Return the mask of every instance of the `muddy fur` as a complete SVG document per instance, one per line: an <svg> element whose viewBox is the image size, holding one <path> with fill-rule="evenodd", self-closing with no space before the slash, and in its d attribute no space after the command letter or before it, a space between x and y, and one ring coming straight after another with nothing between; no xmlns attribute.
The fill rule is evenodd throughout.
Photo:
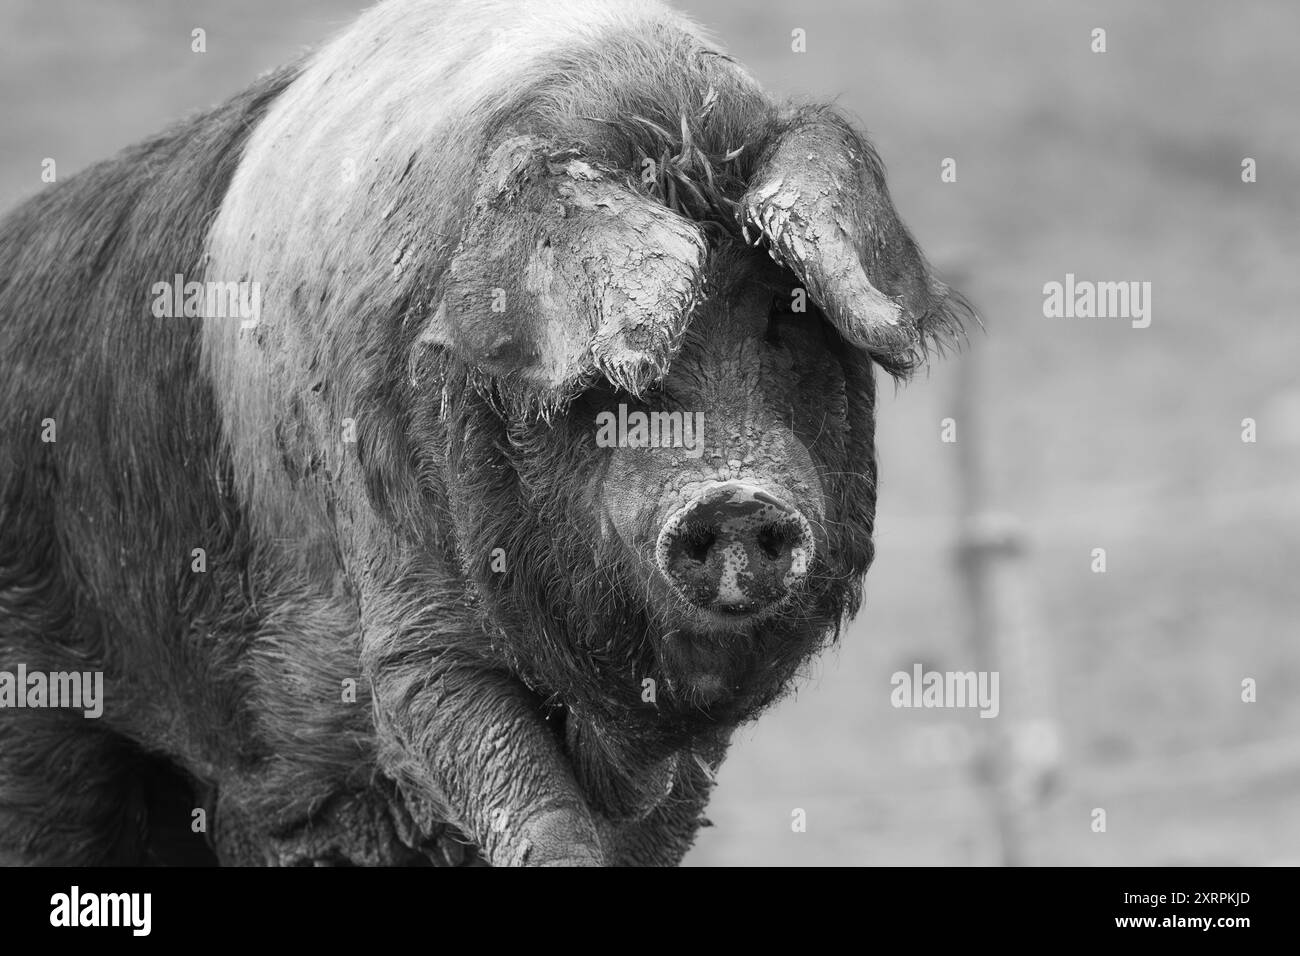
<svg viewBox="0 0 1300 956"><path fill-rule="evenodd" d="M0 225L0 669L104 671L107 703L99 721L61 710L0 710L0 853L32 863L422 864L676 864L692 843L732 730L774 702L859 607L875 508L874 366L902 376L957 330L961 304L933 277L894 212L872 147L834 111L777 105L691 24L655 4L608 4L567 32L573 4L520 3L517 24L494 2L394 0L373 10L319 54L28 201ZM813 567L789 600L750 622L713 622L672 594L652 562L654 534L703 482L738 479L782 490L809 518L817 544ZM746 212L793 136L821 150L829 204L807 214L840 216L876 310L861 309L840 283L842 247L800 260L786 220L767 231ZM704 412L709 441L699 459L596 447L595 416L618 406ZM263 317L251 330L225 319L154 318L149 288L174 276L262 283ZM792 313L786 304L801 282L822 291L829 309ZM419 39L454 21L434 63ZM493 288L508 291L505 319L483 305ZM44 419L56 420L57 442L41 441ZM192 549L206 550L206 571L192 571Z"/></svg>

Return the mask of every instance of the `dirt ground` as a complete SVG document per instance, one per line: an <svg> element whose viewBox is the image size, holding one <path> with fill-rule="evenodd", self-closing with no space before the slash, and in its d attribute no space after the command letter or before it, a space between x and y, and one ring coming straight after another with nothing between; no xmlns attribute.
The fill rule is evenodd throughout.
<svg viewBox="0 0 1300 956"><path fill-rule="evenodd" d="M1059 3L949 0L699 2L686 4L771 91L836 100L863 120L888 166L895 203L938 268L957 278L985 316L986 331L971 338L981 380L973 399L962 395L952 360L899 391L885 384L880 404L881 489L878 552L864 611L788 700L739 733L691 864L991 864L1004 859L996 803L980 790L970 757L992 731L972 712L893 709L889 676L914 664L961 671L977 666L954 550L962 491L955 444L940 441L940 420L953 417L960 441L977 407L993 505L1023 525L1028 550L1013 575L1031 654L997 663L1023 694L1002 704L1014 720L1031 712L1060 735L1059 770L1028 807L1011 814L1018 858L1040 864L1300 863L1300 600L1294 578L1300 565L1300 316L1299 4L1276 2ZM191 2L8 0L0 14L0 207L38 190L41 158L56 157L61 178L191 110L214 103L347 21L360 4L333 0ZM1043 286L1070 273L1091 280L1152 282L1152 325L1138 330L1122 319L1044 319ZM208 30L208 54L190 54L189 30ZM1258 442L1241 442L1242 418L1257 420ZM1256 159L1258 182L1241 182L1242 158ZM957 182L940 182L940 162L956 159ZM1257 679L1258 701L1242 702L1242 679ZM1095 27L1107 30L1107 53L1090 51ZM1106 549L1107 573L1092 572L1093 548ZM806 30L807 53L791 52L793 29ZM791 831L794 810L806 811L806 832ZM1096 808L1106 810L1106 832L1091 830Z"/></svg>

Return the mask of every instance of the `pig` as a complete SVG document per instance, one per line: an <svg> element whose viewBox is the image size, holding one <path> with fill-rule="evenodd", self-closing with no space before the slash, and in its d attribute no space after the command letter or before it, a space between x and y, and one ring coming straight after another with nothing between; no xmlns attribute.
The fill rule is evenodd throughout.
<svg viewBox="0 0 1300 956"><path fill-rule="evenodd" d="M655 2L385 0L320 49L220 105L36 195L0 224L0 673L100 675L103 712L96 717L0 680L0 852L11 862L67 864L384 865L674 865L693 844L732 731L773 704L857 611L873 551L875 374L904 377L959 337L968 309L934 274L892 206L878 154L840 110L776 102L693 22Z"/></svg>

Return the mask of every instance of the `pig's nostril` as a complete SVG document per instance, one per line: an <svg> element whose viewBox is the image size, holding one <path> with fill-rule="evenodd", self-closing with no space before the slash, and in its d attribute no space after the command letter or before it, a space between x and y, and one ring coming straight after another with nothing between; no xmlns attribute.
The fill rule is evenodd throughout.
<svg viewBox="0 0 1300 956"><path fill-rule="evenodd" d="M757 544L769 559L776 560L789 551L797 542L800 537L798 526L792 523L769 523L760 530L757 537Z"/></svg>
<svg viewBox="0 0 1300 956"><path fill-rule="evenodd" d="M716 532L699 526L685 530L681 544L683 552L692 560L698 563L703 563L707 561L709 553L716 541Z"/></svg>

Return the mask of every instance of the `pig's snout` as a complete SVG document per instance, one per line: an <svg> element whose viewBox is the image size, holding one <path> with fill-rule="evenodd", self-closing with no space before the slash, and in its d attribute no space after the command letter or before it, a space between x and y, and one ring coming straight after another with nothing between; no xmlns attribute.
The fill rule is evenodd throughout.
<svg viewBox="0 0 1300 956"><path fill-rule="evenodd" d="M712 485L668 518L658 538L656 552L658 567L682 597L695 606L720 613L737 614L753 613L780 602L809 573L815 545L809 523L801 512L758 486L739 481Z"/></svg>

